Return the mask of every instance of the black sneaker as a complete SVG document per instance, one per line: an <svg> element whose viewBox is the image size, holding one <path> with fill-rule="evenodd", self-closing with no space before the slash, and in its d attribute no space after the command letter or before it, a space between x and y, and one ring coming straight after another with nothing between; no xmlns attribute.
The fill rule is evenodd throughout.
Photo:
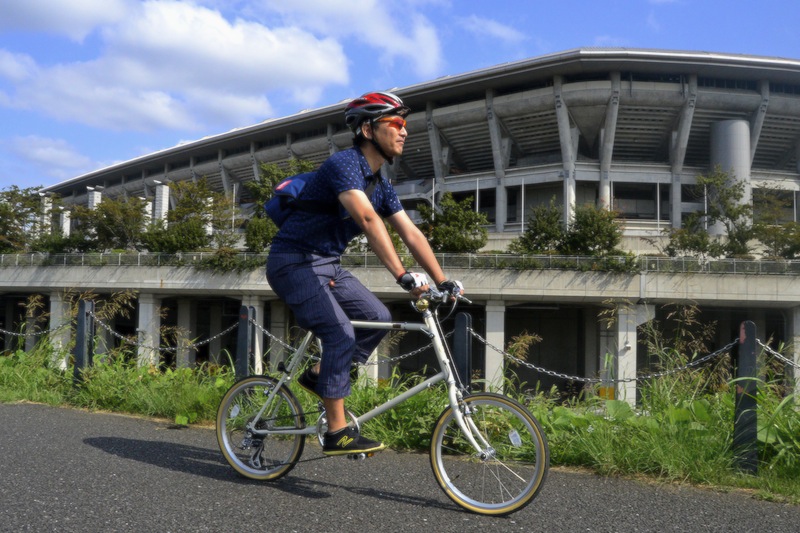
<svg viewBox="0 0 800 533"><path fill-rule="evenodd" d="M331 456L364 453L373 453L384 449L385 445L381 442L374 441L361 436L358 430L353 427L346 427L334 433L325 433L323 448L323 454Z"/></svg>
<svg viewBox="0 0 800 533"><path fill-rule="evenodd" d="M318 381L319 376L317 373L313 372L312 368L308 368L307 370L300 375L297 379L297 383L302 387L319 398L322 397L317 393L316 388Z"/></svg>

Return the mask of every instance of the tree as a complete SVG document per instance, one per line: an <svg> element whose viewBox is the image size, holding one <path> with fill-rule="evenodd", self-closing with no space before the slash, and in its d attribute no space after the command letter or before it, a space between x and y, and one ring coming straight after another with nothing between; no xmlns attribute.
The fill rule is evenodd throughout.
<svg viewBox="0 0 800 533"><path fill-rule="evenodd" d="M669 241L664 251L670 256L683 255L691 255L715 257L725 256L732 257L747 255L752 251L750 242L756 234L751 223L752 205L742 202L744 195L744 183L733 179L718 166L707 176L697 176L697 186L706 189L707 205L706 212L697 212L686 215L681 228L665 230L669 236ZM726 229L726 237L716 237L709 235L703 221L710 226L719 223Z"/></svg>
<svg viewBox="0 0 800 533"><path fill-rule="evenodd" d="M210 189L205 178L195 182L189 181L177 182L171 185L170 191L175 201L174 208L167 212L166 223L160 220L153 222L142 235L142 239L148 249L153 252L172 253L201 250L210 246L211 239L206 228L213 223L211 205L214 201L215 194Z"/></svg>
<svg viewBox="0 0 800 533"><path fill-rule="evenodd" d="M565 231L563 225L563 209L556 204L554 197L549 204L536 206L532 211L526 223L525 229L522 235L510 243L509 251L513 253L528 254L556 254L564 247Z"/></svg>
<svg viewBox="0 0 800 533"><path fill-rule="evenodd" d="M550 204L536 207L527 222L523 235L513 241L509 246L509 250L515 253L532 254L556 253L563 255L602 256L623 253L616 248L621 241L622 231L617 221L617 213L589 204L577 206L569 227L565 229L562 220L562 210L553 199Z"/></svg>
<svg viewBox="0 0 800 533"><path fill-rule="evenodd" d="M752 251L749 242L754 236L752 224L752 204L742 202L745 193L744 183L734 178L717 166L708 176L698 176L697 181L698 185L706 187L708 192L707 213L709 225L719 223L724 226L727 238L723 245L725 252L728 257L747 255Z"/></svg>
<svg viewBox="0 0 800 533"><path fill-rule="evenodd" d="M600 256L623 253L616 249L622 238L622 231L617 221L618 213L604 208L599 208L590 204L576 206L573 219L566 233L561 251L565 255L577 255Z"/></svg>
<svg viewBox="0 0 800 533"><path fill-rule="evenodd" d="M755 237L764 245L764 253L769 257L777 257L789 259L794 259L800 251L800 224L794 221L786 221L786 211L793 209L793 195L780 190L772 190L768 189L753 190L754 206L757 197L759 209L754 214L754 220L753 229Z"/></svg>
<svg viewBox="0 0 800 533"><path fill-rule="evenodd" d="M26 251L39 232L42 212L41 205L41 199L38 193L41 187L34 187L22 189L15 185L0 191L0 253L8 253Z"/></svg>
<svg viewBox="0 0 800 533"><path fill-rule="evenodd" d="M425 205L420 205L420 213L422 220L420 228L429 240L434 251L438 252L461 253L471 253L476 252L488 242L488 233L484 225L489 224L485 214L476 212L472 208L472 196L459 202L455 200L450 192L446 192L442 196L435 212L432 207Z"/></svg>
<svg viewBox="0 0 800 533"><path fill-rule="evenodd" d="M718 257L724 253L723 245L717 240L712 239L703 226L703 213L691 213L685 217L682 228L668 230L669 240L664 250L670 257L687 256L698 256L702 258L711 257Z"/></svg>
<svg viewBox="0 0 800 533"><path fill-rule="evenodd" d="M287 177L314 170L314 163L309 161L297 159L290 159L286 170L273 163L261 163L258 178L245 184L252 196L255 207L254 211L245 228L245 244L248 250L258 252L268 247L277 232L278 228L266 214L261 206L273 197L274 188L279 182Z"/></svg>
<svg viewBox="0 0 800 533"><path fill-rule="evenodd" d="M140 248L145 224L145 201L139 197L117 198L103 197L102 201L89 213L89 220L93 228L98 249L103 250L115 249L128 250L135 250Z"/></svg>

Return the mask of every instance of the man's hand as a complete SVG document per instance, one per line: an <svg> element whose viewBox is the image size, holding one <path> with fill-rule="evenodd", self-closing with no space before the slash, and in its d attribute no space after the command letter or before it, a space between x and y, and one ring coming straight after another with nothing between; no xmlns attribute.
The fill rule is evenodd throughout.
<svg viewBox="0 0 800 533"><path fill-rule="evenodd" d="M397 283L405 290L411 293L413 296L418 297L429 289L429 283L425 274L407 271L397 279Z"/></svg>
<svg viewBox="0 0 800 533"><path fill-rule="evenodd" d="M464 293L464 289L463 285L460 281L456 280L445 280L438 285L437 289L443 293L447 293L454 297L462 295Z"/></svg>

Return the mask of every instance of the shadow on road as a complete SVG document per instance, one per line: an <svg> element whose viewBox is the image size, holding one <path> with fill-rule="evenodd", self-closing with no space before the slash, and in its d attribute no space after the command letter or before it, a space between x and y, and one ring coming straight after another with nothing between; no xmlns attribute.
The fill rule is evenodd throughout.
<svg viewBox="0 0 800 533"><path fill-rule="evenodd" d="M220 454L203 448L169 442L132 439L116 437L95 437L85 439L84 443L116 456L149 464L172 471L190 474L222 481L240 484L252 484L272 488L307 498L330 498L330 493L314 490L306 480L288 477L275 482L261 482L240 476L223 460Z"/></svg>
<svg viewBox="0 0 800 533"><path fill-rule="evenodd" d="M269 482L261 482L242 477L223 460L220 453L200 447L171 442L112 437L94 437L83 439L85 444L121 458L141 462L171 471L200 476L229 483L258 485L304 498L318 499L329 498L333 495L328 489L344 490L363 497L369 497L381 500L401 501L410 505L451 509L455 508L436 500L402 493L381 490L343 483L335 485L316 479L312 481L289 475L281 479ZM305 461L312 461L331 458L323 457L315 457Z"/></svg>

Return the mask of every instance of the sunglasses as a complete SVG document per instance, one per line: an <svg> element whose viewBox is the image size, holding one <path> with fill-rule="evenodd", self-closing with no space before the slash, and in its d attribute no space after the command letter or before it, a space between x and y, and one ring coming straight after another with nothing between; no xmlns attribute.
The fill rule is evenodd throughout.
<svg viewBox="0 0 800 533"><path fill-rule="evenodd" d="M399 131L406 127L407 123L405 119L399 116L387 116L389 117L384 117L377 120L375 122L383 123L387 123L387 125Z"/></svg>

